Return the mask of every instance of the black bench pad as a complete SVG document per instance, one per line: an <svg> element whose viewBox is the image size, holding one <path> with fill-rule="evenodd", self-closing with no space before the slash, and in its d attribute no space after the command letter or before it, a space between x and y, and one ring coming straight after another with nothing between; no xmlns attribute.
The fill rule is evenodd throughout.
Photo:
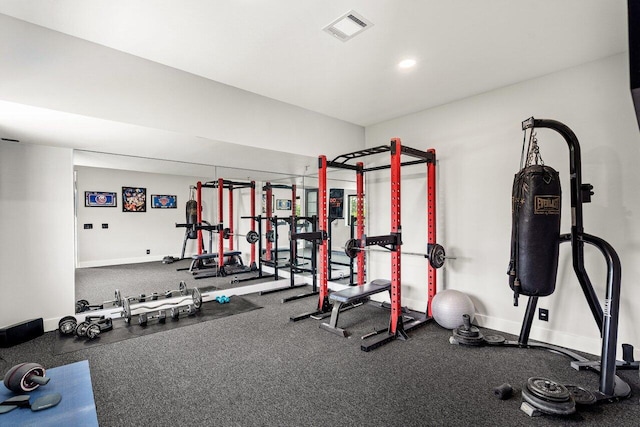
<svg viewBox="0 0 640 427"><path fill-rule="evenodd" d="M378 293L391 290L391 281L384 279L377 279L366 284L358 286L353 286L340 291L331 293L329 297L330 301L336 301L344 304L354 302Z"/></svg>

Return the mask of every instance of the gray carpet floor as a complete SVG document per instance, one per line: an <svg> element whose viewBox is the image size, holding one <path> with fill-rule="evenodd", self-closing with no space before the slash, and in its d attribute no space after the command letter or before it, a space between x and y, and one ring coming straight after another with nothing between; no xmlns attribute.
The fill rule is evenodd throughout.
<svg viewBox="0 0 640 427"><path fill-rule="evenodd" d="M360 351L361 335L386 326L389 312L372 304L342 313L341 325L352 332L351 338L342 338L319 329L319 321L311 319L295 323L289 322L289 316L312 310L317 302L313 297L282 304L283 297L300 293L299 289L261 296L254 294L244 296L262 309L79 351L57 355L52 352L59 335L55 331L18 346L0 350L0 373L22 361L36 361L50 368L85 359L89 361L99 423L104 426L191 425L224 426L328 426L332 425L383 426L604 426L637 426L640 419L640 383L638 371L622 371L618 374L632 385L633 396L625 400L588 407L569 417L546 416L531 418L520 411L520 391L529 377L547 377L559 382L597 389L598 377L595 373L573 371L566 357L548 351L491 347L473 348L448 344L451 332L431 323L412 332L408 341L396 341L369 353ZM187 272L175 272L176 265L152 263L123 268L107 267L78 272L79 295L91 288L91 301L112 296L114 286L123 286L123 273L128 284L141 284L132 293L168 290L181 276L191 288L196 285ZM500 401L493 394L493 387L509 382L516 390L512 399ZM226 286L220 278L197 281L207 285Z"/></svg>

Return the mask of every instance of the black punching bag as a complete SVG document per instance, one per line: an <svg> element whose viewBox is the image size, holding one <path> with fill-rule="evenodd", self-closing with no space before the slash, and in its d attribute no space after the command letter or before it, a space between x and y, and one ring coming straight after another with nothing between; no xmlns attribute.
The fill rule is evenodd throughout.
<svg viewBox="0 0 640 427"><path fill-rule="evenodd" d="M198 221L197 216L198 205L196 200L189 200L186 204L186 220L187 224L195 225ZM197 231L192 227L188 235L188 239L197 239Z"/></svg>
<svg viewBox="0 0 640 427"><path fill-rule="evenodd" d="M511 256L508 273L510 286L514 292L515 297L514 304L517 305L517 295L522 294L528 296L546 296L554 293L558 266L561 207L561 189L558 173L551 167L536 164L525 167L515 175L512 193L512 223Z"/></svg>

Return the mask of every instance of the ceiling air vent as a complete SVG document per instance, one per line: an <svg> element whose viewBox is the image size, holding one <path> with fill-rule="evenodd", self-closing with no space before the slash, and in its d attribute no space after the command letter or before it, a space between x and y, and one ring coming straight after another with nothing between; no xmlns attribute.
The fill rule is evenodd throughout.
<svg viewBox="0 0 640 427"><path fill-rule="evenodd" d="M324 28L323 30L338 39L344 42L349 40L358 34L359 34L373 25L373 23L354 11L351 10Z"/></svg>

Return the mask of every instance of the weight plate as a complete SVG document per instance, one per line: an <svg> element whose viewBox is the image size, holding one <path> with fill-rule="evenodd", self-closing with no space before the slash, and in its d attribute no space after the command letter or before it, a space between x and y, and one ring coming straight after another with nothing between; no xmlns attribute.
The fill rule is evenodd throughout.
<svg viewBox="0 0 640 427"><path fill-rule="evenodd" d="M116 306L118 306L122 305L122 297L121 292L117 289L115 290L114 301Z"/></svg>
<svg viewBox="0 0 640 427"><path fill-rule="evenodd" d="M202 303L202 295L198 288L196 286L193 291L193 299L195 308L198 309L201 307Z"/></svg>
<svg viewBox="0 0 640 427"><path fill-rule="evenodd" d="M596 403L597 399L595 395L590 391L586 389L576 385L564 385L568 389L577 405L591 405Z"/></svg>
<svg viewBox="0 0 640 427"><path fill-rule="evenodd" d="M78 300L76 303L76 313L81 313L90 309L89 307L90 305L89 301L82 299L83 300Z"/></svg>
<svg viewBox="0 0 640 427"><path fill-rule="evenodd" d="M268 230L266 233L266 240L272 243L275 242L275 231L273 230Z"/></svg>
<svg viewBox="0 0 640 427"><path fill-rule="evenodd" d="M505 341L505 337L500 335L485 335L484 338L485 342L490 345L499 345L504 343Z"/></svg>
<svg viewBox="0 0 640 427"><path fill-rule="evenodd" d="M478 337L471 337L460 335L454 332L453 337L455 341L459 344L464 345L476 346L480 346L484 344L484 340L481 333Z"/></svg>
<svg viewBox="0 0 640 427"><path fill-rule="evenodd" d="M463 326L460 327L456 329L456 334L459 335L466 337L472 338L476 338L480 336L480 331L477 327L473 326L472 326L467 329Z"/></svg>
<svg viewBox="0 0 640 427"><path fill-rule="evenodd" d="M166 320L166 312L164 310L160 310L158 314L158 319L160 323L164 323Z"/></svg>
<svg viewBox="0 0 640 427"><path fill-rule="evenodd" d="M575 402L570 396L567 401L559 402L542 399L533 394L528 388L528 383L527 386L523 387L521 395L523 400L535 408L544 413L554 415L569 415L575 412Z"/></svg>
<svg viewBox="0 0 640 427"><path fill-rule="evenodd" d="M175 308L172 307L170 310L170 312L171 318L176 319L180 318L179 317L179 310Z"/></svg>
<svg viewBox="0 0 640 427"><path fill-rule="evenodd" d="M179 288L180 294L184 296L188 295L188 289L185 281L181 281L179 284Z"/></svg>
<svg viewBox="0 0 640 427"><path fill-rule="evenodd" d="M350 239L346 242L345 247L345 253L348 257L352 259L356 257L360 249L359 247L358 240L356 239Z"/></svg>
<svg viewBox="0 0 640 427"><path fill-rule="evenodd" d="M252 230L248 232L246 236L246 239L249 244L254 244L259 241L260 238L258 233L256 231Z"/></svg>
<svg viewBox="0 0 640 427"><path fill-rule="evenodd" d="M75 333L78 337L82 337L86 336L86 332L90 324L87 322L85 321L80 323L76 326Z"/></svg>
<svg viewBox="0 0 640 427"><path fill-rule="evenodd" d="M128 298L126 298L122 300L123 304L123 309L122 314L125 319L126 323L130 323L132 315L131 311L130 302Z"/></svg>
<svg viewBox="0 0 640 427"><path fill-rule="evenodd" d="M147 324L148 318L147 313L142 313L138 315L138 319L139 325L144 326Z"/></svg>
<svg viewBox="0 0 640 427"><path fill-rule="evenodd" d="M59 320L59 329L61 333L66 335L74 333L75 329L77 325L77 321L75 317L73 316L66 316Z"/></svg>
<svg viewBox="0 0 640 427"><path fill-rule="evenodd" d="M86 334L87 338L91 340L96 338L101 332L99 325L95 324L90 324L86 330Z"/></svg>
<svg viewBox="0 0 640 427"><path fill-rule="evenodd" d="M549 379L537 377L528 378L527 385L528 390L535 396L548 401L559 402L564 402L571 399L571 394L565 386Z"/></svg>
<svg viewBox="0 0 640 427"><path fill-rule="evenodd" d="M437 244L433 244L429 251L428 258L430 263L432 267L437 269L442 267L444 265L446 254L444 249L441 245Z"/></svg>
<svg viewBox="0 0 640 427"><path fill-rule="evenodd" d="M196 307L195 309L194 305L189 304L187 308L187 314L190 316L192 316L196 314Z"/></svg>

